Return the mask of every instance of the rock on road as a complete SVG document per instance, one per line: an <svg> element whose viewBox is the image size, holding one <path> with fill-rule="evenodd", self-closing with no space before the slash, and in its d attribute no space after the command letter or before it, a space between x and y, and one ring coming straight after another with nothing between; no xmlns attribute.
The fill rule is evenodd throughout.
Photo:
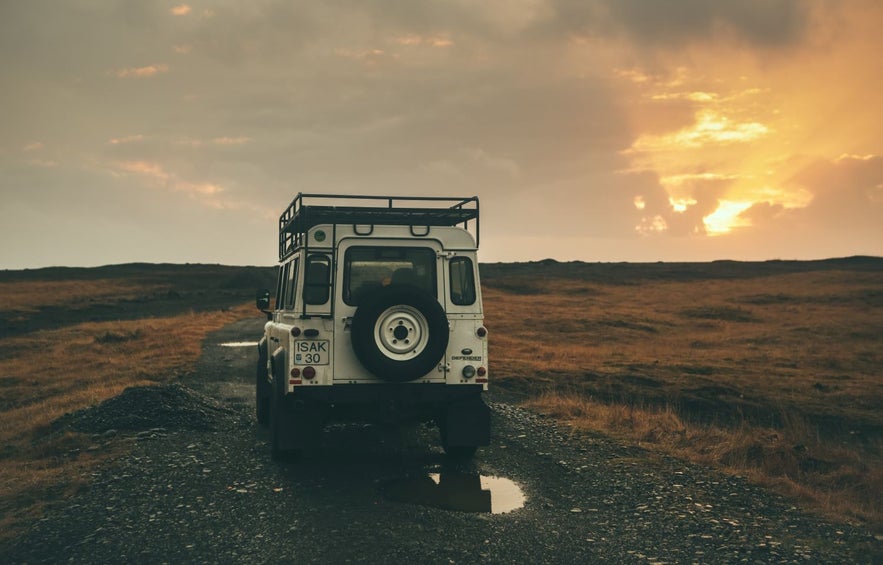
<svg viewBox="0 0 883 565"><path fill-rule="evenodd" d="M134 447L118 461L93 475L91 488L53 511L0 554L4 562L145 563L249 563L253 562L334 563L845 563L875 560L867 551L876 543L867 532L804 514L784 500L739 479L590 434L573 435L567 428L490 395L493 412L493 445L482 449L472 463L454 465L446 462L432 429L421 427L408 433L389 434L368 426L332 426L323 433L321 446L299 463L278 464L270 459L268 436L254 421L253 379L256 347L221 347L220 343L257 340L262 320L246 320L210 335L197 371L181 384L227 408L213 412L214 424L196 429L157 426L137 433L104 434L111 441L130 441ZM520 484L526 499L523 507L506 513L471 513L391 501L386 495L393 480L426 478L428 474L502 477Z"/></svg>

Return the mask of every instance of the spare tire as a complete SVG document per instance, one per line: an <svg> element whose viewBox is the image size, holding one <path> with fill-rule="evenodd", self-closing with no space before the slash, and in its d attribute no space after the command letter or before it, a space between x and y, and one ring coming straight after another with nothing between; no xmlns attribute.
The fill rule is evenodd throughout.
<svg viewBox="0 0 883 565"><path fill-rule="evenodd" d="M416 287L408 285L391 285L373 291L363 298L353 317L351 328L352 345L355 355L365 368L377 377L390 382L405 382L424 376L436 368L446 351L449 339L449 328L446 314L434 296Z"/></svg>

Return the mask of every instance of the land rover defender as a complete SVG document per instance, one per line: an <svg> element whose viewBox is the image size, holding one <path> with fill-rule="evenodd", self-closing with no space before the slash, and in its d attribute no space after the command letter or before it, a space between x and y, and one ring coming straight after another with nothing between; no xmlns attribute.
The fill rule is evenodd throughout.
<svg viewBox="0 0 883 565"><path fill-rule="evenodd" d="M279 264L274 306L271 310L269 289L258 293L257 306L269 317L259 346L256 379L256 409L258 423L269 427L274 458L296 456L316 441L325 425L333 421L364 421L396 425L412 422L434 423L439 428L442 447L450 457L471 458L478 446L489 445L491 412L481 397L488 386L488 341L483 315L477 256L479 241L479 198L326 195L299 193L279 218Z"/></svg>

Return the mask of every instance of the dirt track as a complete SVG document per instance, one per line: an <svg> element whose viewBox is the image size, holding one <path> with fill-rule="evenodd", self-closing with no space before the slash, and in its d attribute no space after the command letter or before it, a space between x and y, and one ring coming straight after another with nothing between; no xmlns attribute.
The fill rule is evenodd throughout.
<svg viewBox="0 0 883 565"><path fill-rule="evenodd" d="M92 489L46 517L3 553L5 562L259 562L474 563L701 562L839 563L873 561L867 552L880 547L865 531L829 524L801 513L786 502L739 480L596 436L572 437L567 430L492 395L494 438L471 465L447 465L432 430L421 428L411 433L391 434L365 426L337 426L325 430L321 447L299 464L276 464L270 459L267 434L252 421L255 347L222 348L219 343L257 340L262 320L242 321L210 337L198 371L164 402L192 398L199 416L191 427L183 417L173 426L147 419L125 427L110 412L90 415L96 443L133 442L131 454L94 477ZM519 483L526 498L523 508L500 514L455 511L389 500L396 481L410 479L428 486L434 498L484 500L477 475L503 477ZM431 484L430 472L441 476L439 486ZM127 409L129 414L143 407L134 404ZM445 492L441 483L458 486Z"/></svg>

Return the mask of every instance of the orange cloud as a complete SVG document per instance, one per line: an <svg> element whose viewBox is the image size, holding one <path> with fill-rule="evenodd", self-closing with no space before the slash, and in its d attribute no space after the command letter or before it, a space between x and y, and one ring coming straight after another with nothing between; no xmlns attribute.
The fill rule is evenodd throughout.
<svg viewBox="0 0 883 565"><path fill-rule="evenodd" d="M170 12L174 15L179 16L183 16L189 14L192 10L191 6L184 4L180 4L182 5L175 6L170 9Z"/></svg>
<svg viewBox="0 0 883 565"><path fill-rule="evenodd" d="M162 182L168 182L172 178L170 174L166 173L162 166L158 164L145 161L135 160L137 161L126 161L119 163L119 169L124 172L133 173L149 177Z"/></svg>
<svg viewBox="0 0 883 565"><path fill-rule="evenodd" d="M251 142L252 138L243 136L237 137L231 137L225 136L223 137L218 137L213 139L212 142L217 145L241 145Z"/></svg>
<svg viewBox="0 0 883 565"><path fill-rule="evenodd" d="M660 215L642 218L641 222L634 228L637 232L643 235L649 235L655 233L660 233L667 230L668 226L664 218Z"/></svg>
<svg viewBox="0 0 883 565"><path fill-rule="evenodd" d="M381 49L373 49L362 51L354 51L342 48L334 49L335 55L344 58L361 61L368 65L375 65L385 61L398 59L398 55L393 54L389 54L385 51Z"/></svg>
<svg viewBox="0 0 883 565"><path fill-rule="evenodd" d="M759 122L737 122L714 110L702 110L697 113L695 123L674 133L661 135L645 135L638 138L632 146L633 151L658 151L692 149L714 144L740 143L754 141L768 134L770 128Z"/></svg>
<svg viewBox="0 0 883 565"><path fill-rule="evenodd" d="M136 134L119 138L113 138L109 140L109 143L113 145L118 145L136 142L143 140L144 136L140 134Z"/></svg>
<svg viewBox="0 0 883 565"><path fill-rule="evenodd" d="M716 210L703 218L703 221L707 234L712 236L725 234L736 228L751 226L751 221L741 214L750 208L755 202L720 200Z"/></svg>
<svg viewBox="0 0 883 565"><path fill-rule="evenodd" d="M164 167L158 163L140 160L119 162L118 166L120 171L126 173L130 173L142 176L171 190L183 192L193 195L214 195L223 192L223 188L217 184L206 182L194 182L182 179L176 174L166 171Z"/></svg>
<svg viewBox="0 0 883 565"><path fill-rule="evenodd" d="M393 42L399 45L408 46L428 46L438 48L445 48L453 45L453 41L444 36L424 36L413 34L394 37Z"/></svg>
<svg viewBox="0 0 883 565"><path fill-rule="evenodd" d="M146 78L155 76L155 75L168 72L169 68L167 64L157 64L141 67L134 67L122 69L115 72L116 76L122 78Z"/></svg>

